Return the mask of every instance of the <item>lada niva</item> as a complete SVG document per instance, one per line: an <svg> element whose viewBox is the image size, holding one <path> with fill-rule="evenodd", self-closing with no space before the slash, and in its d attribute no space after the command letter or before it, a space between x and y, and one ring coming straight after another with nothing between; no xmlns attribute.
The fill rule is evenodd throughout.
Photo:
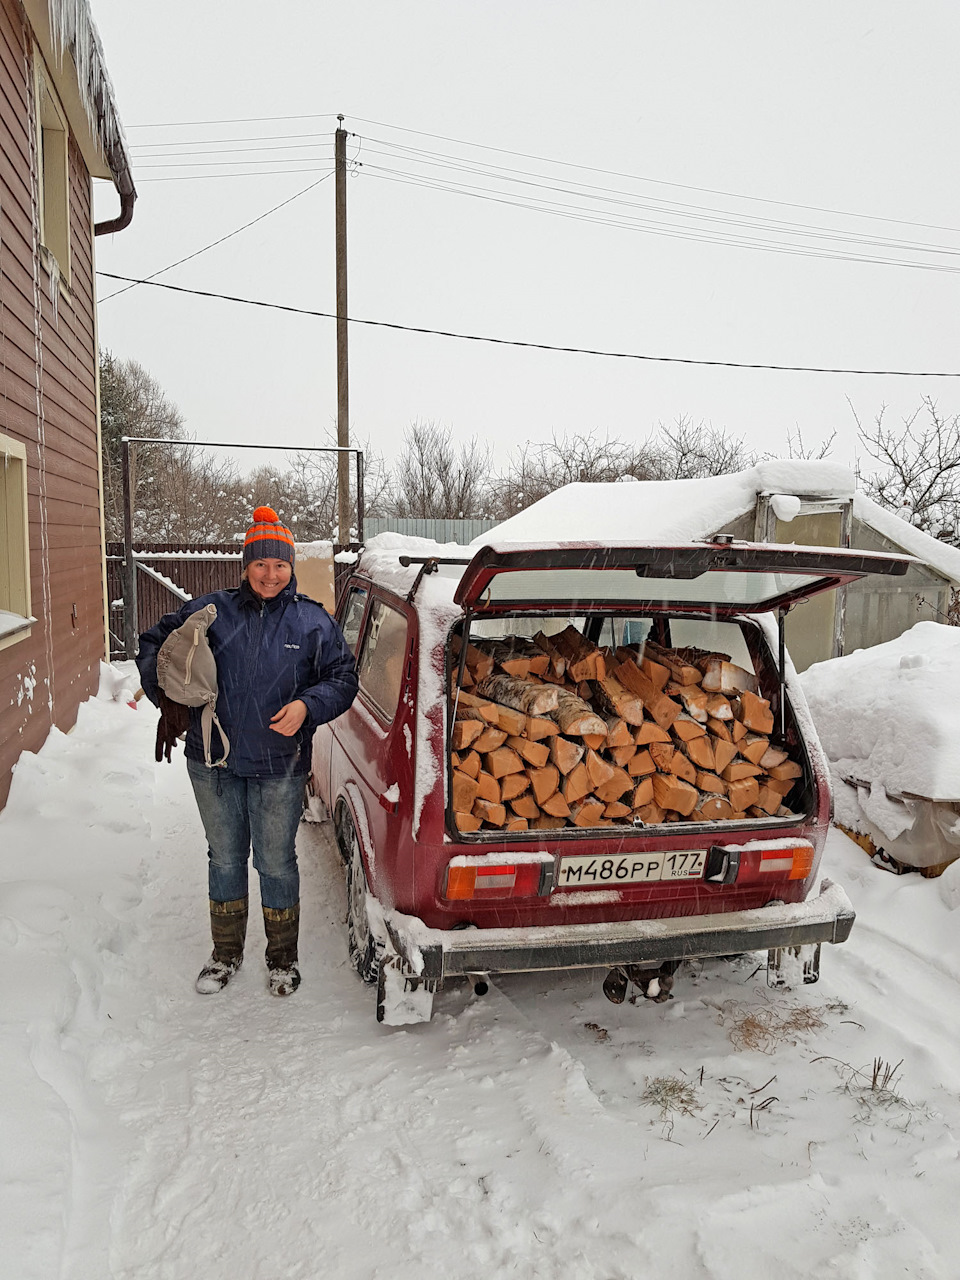
<svg viewBox="0 0 960 1280"><path fill-rule="evenodd" d="M910 559L858 551L736 542L727 537L685 545L505 544L463 549L381 534L363 553L341 595L337 616L357 660L361 692L350 710L315 734L312 786L332 817L346 872L349 952L362 979L379 987L378 1017L391 1023L429 1018L434 993L452 978L468 978L480 992L494 973L592 967L602 970L605 994L620 1003L632 981L649 999L666 999L682 960L767 950L771 985L817 980L821 942L843 943L855 917L843 888L824 879L813 894L831 811L827 770L783 638L786 613L806 599L870 573L904 574Z"/></svg>

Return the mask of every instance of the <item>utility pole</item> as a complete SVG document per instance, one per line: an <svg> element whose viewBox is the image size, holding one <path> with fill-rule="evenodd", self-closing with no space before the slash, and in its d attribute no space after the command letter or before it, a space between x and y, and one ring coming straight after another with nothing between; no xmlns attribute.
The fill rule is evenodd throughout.
<svg viewBox="0 0 960 1280"><path fill-rule="evenodd" d="M335 191L337 356L338 405L337 430L338 447L343 451L338 454L338 514L339 540L341 544L350 542L350 503L349 498L350 454L346 451L350 446L349 417L347 261L346 174L346 144L347 134L343 127L344 115L338 117L339 126L335 134Z"/></svg>

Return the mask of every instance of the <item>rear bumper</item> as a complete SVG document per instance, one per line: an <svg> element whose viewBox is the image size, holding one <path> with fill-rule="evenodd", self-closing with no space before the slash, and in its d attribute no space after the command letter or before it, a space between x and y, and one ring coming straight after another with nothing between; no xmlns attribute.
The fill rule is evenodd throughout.
<svg viewBox="0 0 960 1280"><path fill-rule="evenodd" d="M404 973L436 985L455 975L616 966L633 964L652 969L667 961L791 947L821 942L840 943L848 938L856 915L842 887L825 880L819 895L799 904L773 904L763 908L705 916L535 928L444 931L427 928L418 918L387 912L384 922Z"/></svg>

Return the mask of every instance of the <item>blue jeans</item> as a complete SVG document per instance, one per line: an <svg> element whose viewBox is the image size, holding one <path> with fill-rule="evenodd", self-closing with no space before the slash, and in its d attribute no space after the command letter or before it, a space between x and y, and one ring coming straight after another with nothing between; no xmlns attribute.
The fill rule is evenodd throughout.
<svg viewBox="0 0 960 1280"><path fill-rule="evenodd" d="M302 812L306 779L303 774L259 778L238 776L228 768L210 768L200 761L186 761L208 844L210 900L227 903L248 896L248 859L252 842L253 864L259 875L262 906L277 909L289 908L299 901L299 875L295 846L296 834Z"/></svg>

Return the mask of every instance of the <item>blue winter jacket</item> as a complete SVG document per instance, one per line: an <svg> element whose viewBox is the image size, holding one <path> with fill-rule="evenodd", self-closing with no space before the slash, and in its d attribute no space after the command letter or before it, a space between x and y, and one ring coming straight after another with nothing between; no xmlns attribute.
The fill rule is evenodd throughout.
<svg viewBox="0 0 960 1280"><path fill-rule="evenodd" d="M352 703L359 689L354 661L339 627L321 605L297 592L295 577L274 599L260 600L245 581L238 589L216 591L188 602L141 635L137 662L145 694L158 704L157 655L163 641L191 615L208 604L216 605L217 615L207 636L216 662L218 685L217 714L231 745L228 766L236 775L253 777L309 773L314 728L341 715ZM296 736L286 737L269 728L270 718L291 700L302 699L309 714ZM192 708L185 752L189 760L204 761L199 710ZM214 726L212 757L217 760L223 749Z"/></svg>

